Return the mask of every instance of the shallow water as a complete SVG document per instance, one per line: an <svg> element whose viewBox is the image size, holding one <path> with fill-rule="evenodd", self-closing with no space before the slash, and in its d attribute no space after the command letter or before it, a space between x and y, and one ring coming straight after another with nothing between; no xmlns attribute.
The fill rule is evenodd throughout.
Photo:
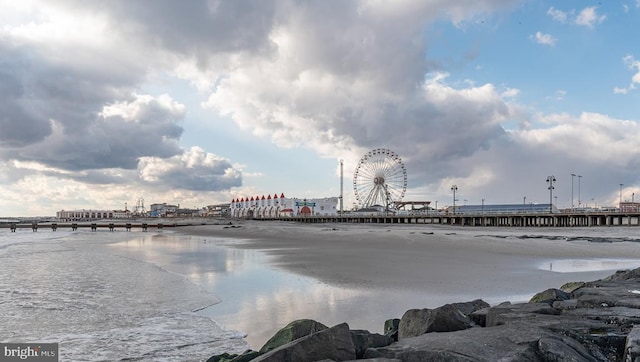
<svg viewBox="0 0 640 362"><path fill-rule="evenodd" d="M192 312L220 301L215 296L202 291L179 274L172 273L154 264L109 252L108 243L118 239L139 239L141 233L78 232L74 233L58 232L20 232L0 234L0 342L59 342L61 361L109 361L125 359L157 361L185 360L190 361L203 360L216 353L245 350L246 344L239 332L225 330L211 319Z"/></svg>
<svg viewBox="0 0 640 362"><path fill-rule="evenodd" d="M562 259L545 262L540 265L540 269L560 273L570 273L596 271L611 271L612 273L617 270L630 269L637 268L640 264L640 260L636 259L613 259L601 258L599 259Z"/></svg>

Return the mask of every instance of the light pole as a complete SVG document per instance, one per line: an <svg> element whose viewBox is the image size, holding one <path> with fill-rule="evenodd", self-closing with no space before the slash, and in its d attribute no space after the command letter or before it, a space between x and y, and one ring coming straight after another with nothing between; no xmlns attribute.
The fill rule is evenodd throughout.
<svg viewBox="0 0 640 362"><path fill-rule="evenodd" d="M574 177L577 175L573 173L571 175L572 179L571 188L571 208L573 212L574 204Z"/></svg>
<svg viewBox="0 0 640 362"><path fill-rule="evenodd" d="M456 192L458 189L457 185L453 185L452 184L451 189L453 193L453 213L455 216L455 210Z"/></svg>
<svg viewBox="0 0 640 362"><path fill-rule="evenodd" d="M526 207L526 196L524 196L523 199L523 207Z"/></svg>
<svg viewBox="0 0 640 362"><path fill-rule="evenodd" d="M481 200L482 202L481 213L484 214L484 204L485 198L482 198Z"/></svg>
<svg viewBox="0 0 640 362"><path fill-rule="evenodd" d="M554 205L552 204L553 196L552 198L554 186L553 185L556 180L555 176L551 175L552 176L548 176L546 180L548 184L549 184L548 189L550 192L550 203L549 210L551 214L553 211L552 206Z"/></svg>
<svg viewBox="0 0 640 362"><path fill-rule="evenodd" d="M578 205L579 209L581 206L581 186L580 188L581 182L581 175L578 175Z"/></svg>

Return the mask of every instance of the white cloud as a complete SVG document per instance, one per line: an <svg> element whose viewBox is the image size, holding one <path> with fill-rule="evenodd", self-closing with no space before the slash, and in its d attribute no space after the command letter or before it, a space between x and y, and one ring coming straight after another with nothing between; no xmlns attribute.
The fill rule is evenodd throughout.
<svg viewBox="0 0 640 362"><path fill-rule="evenodd" d="M636 72L632 77L630 84L626 87L614 87L614 94L626 94L630 91L636 89L637 85L640 84L640 61L635 59L632 55L628 55L623 58L623 63L631 70Z"/></svg>
<svg viewBox="0 0 640 362"><path fill-rule="evenodd" d="M554 20L562 23L566 23L567 22L568 14L565 12L557 9L553 7L550 7L547 12L547 15L551 16Z"/></svg>
<svg viewBox="0 0 640 362"><path fill-rule="evenodd" d="M183 154L168 158L146 157L141 158L138 167L139 176L142 181L152 185L156 184L168 189L179 189L199 191L218 191L241 185L242 176L240 171L234 168L228 160L207 152L199 147L195 146L190 149L185 150Z"/></svg>
<svg viewBox="0 0 640 362"><path fill-rule="evenodd" d="M606 19L606 15L598 15L596 7L588 7L581 10L578 14L575 19L575 23L579 25L586 26L592 28L597 24L602 23Z"/></svg>
<svg viewBox="0 0 640 362"><path fill-rule="evenodd" d="M545 190L543 175L565 169L595 163L596 174L586 175L584 181L636 169L638 130L633 123L596 114L554 114L535 117L515 103L520 89L496 87L493 83L469 82L454 85L427 59L430 21L444 18L461 27L518 3L514 0L404 1L381 1L339 2L274 0L249 3L242 1L219 2L213 10L207 1L145 3L115 0L107 2L41 2L26 11L37 14L34 20L5 22L0 31L0 50L8 60L0 70L0 108L13 119L20 119L22 127L0 127L0 180L3 184L3 195L16 203L42 204L36 198L20 201L21 189L37 189L51 204L87 207L129 202L144 194L146 200L202 205L217 197L226 202L240 188L242 175L267 182L268 177L247 167L247 172L222 155L230 150L205 151L204 147L180 148L182 124L199 122L182 103L191 104L197 97L186 100L184 89L162 96L141 95L171 77L189 80L206 98L204 105L232 121L246 133L246 143L262 137L281 147L306 147L321 156L345 159L345 170L354 165L365 152L375 147L391 148L406 161L412 189L430 192L443 182L456 181L463 193L473 189L495 202L521 199L523 190ZM551 7L546 13L556 21L592 27L606 19L593 8L566 12ZM539 31L530 39L544 45L555 45L557 38ZM511 122L530 126L505 132L502 125ZM630 56L624 63L635 72L640 73L636 60ZM637 86L640 76L635 74L628 88L617 88L625 92ZM565 92L557 91L556 98L564 97Z"/></svg>
<svg viewBox="0 0 640 362"><path fill-rule="evenodd" d="M538 31L534 34L536 35L531 35L531 38L539 44L554 46L557 40L556 38L549 34L545 34Z"/></svg>
<svg viewBox="0 0 640 362"><path fill-rule="evenodd" d="M513 98L519 95L520 94L520 90L515 88L510 88L508 89L502 93L501 92L501 97L504 98Z"/></svg>
<svg viewBox="0 0 640 362"><path fill-rule="evenodd" d="M602 23L606 19L606 15L600 15L597 11L597 7L593 6L591 7L587 7L583 9L576 14L576 10L564 11L551 7L547 10L547 15L551 16L556 21L562 23L566 23L570 21L575 24L592 28L596 25Z"/></svg>

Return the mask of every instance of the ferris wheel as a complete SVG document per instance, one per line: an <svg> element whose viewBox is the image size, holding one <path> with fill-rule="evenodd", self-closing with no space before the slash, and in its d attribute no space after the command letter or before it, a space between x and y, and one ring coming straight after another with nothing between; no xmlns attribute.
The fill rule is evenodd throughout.
<svg viewBox="0 0 640 362"><path fill-rule="evenodd" d="M361 158L356 167L353 179L354 192L360 207L370 207L376 205L384 206L388 209L394 201L399 201L403 198L406 191L407 181L406 169L400 157L391 150L379 148L370 151Z"/></svg>

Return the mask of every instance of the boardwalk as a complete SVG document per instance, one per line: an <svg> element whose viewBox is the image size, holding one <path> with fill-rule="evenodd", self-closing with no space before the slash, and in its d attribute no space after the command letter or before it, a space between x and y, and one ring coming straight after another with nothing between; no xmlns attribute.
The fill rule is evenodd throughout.
<svg viewBox="0 0 640 362"><path fill-rule="evenodd" d="M588 212L586 213L524 213L484 214L479 213L461 214L403 215L359 215L329 216L303 216L283 218L278 220L288 220L306 223L371 223L394 224L436 224L478 227L584 227L607 226L640 226L640 212L625 213L611 212ZM266 218L259 219L254 220L275 220Z"/></svg>
<svg viewBox="0 0 640 362"><path fill-rule="evenodd" d="M288 221L306 223L353 223L451 225L469 227L581 227L640 226L640 212L592 212L562 213L505 213L487 214L475 213L455 214L435 213L430 215L426 214L385 215L381 214L362 215L346 214L342 216L337 215L327 216L298 216L275 218L253 218L257 221ZM35 222L12 222L0 223L0 229L10 229L13 233L18 229L31 229L35 232L44 229L55 231L59 229L69 229L73 231L84 228L93 231L100 229L107 229L111 232L121 228L129 232L133 229L139 229L143 231L194 225L194 222L162 222L158 221L148 222L125 222L121 220L115 221L58 223L54 222L39 223ZM231 223L232 218L226 219L217 219L217 224ZM209 224L208 219L203 219L201 224Z"/></svg>
<svg viewBox="0 0 640 362"><path fill-rule="evenodd" d="M143 222L132 223L120 222L107 222L57 223L41 223L35 222L27 223L12 222L0 224L0 228L8 229L12 232L14 232L18 229L30 229L36 233L39 229L48 229L56 232L59 229L70 229L73 231L83 228L93 231L97 231L99 229L107 229L110 231L114 231L117 229L123 229L130 232L133 229L141 229L142 231L146 231L150 229L162 229L166 227L175 227L189 225L191 224L165 223L161 223L157 222L153 223Z"/></svg>

